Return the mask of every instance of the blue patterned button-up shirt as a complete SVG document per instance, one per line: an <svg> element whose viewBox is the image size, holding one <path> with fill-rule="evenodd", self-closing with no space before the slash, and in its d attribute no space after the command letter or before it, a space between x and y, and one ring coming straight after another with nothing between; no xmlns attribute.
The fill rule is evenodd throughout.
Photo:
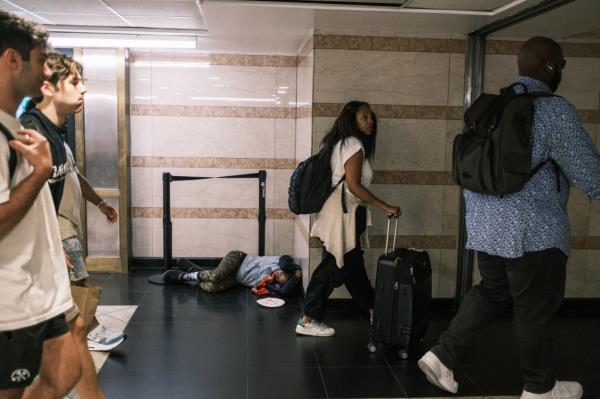
<svg viewBox="0 0 600 399"><path fill-rule="evenodd" d="M466 206L467 248L507 258L519 258L526 252L532 252L552 248L558 248L568 256L570 252L570 227L567 212L570 184L574 185L593 199L600 199L600 156L597 149L583 127L575 107L563 98L557 97L543 97L535 100L534 120L532 130L532 167L549 159L555 160L561 168L560 184L561 192L557 190L556 174L551 164L547 164L527 182L521 191L503 197L476 193L465 190L464 195ZM524 83L530 91L552 92L548 86L532 78L519 76L518 82ZM521 86L514 89L522 91Z"/></svg>

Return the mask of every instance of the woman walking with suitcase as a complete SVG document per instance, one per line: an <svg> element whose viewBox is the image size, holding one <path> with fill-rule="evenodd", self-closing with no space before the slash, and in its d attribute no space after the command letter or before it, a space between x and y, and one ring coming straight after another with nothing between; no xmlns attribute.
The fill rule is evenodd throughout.
<svg viewBox="0 0 600 399"><path fill-rule="evenodd" d="M400 215L400 208L386 203L369 191L373 175L371 164L374 156L377 131L377 119L367 102L351 101L345 105L332 128L323 139L321 145L331 149L332 186L336 188L315 217L311 232L311 237L318 237L323 243L324 248L322 261L313 273L306 292L303 314L296 326L296 334L315 336L333 336L336 330L322 323L327 301L334 288L345 285L353 299L361 308L373 312L374 290L365 270L363 252L361 248L360 239L370 222L370 214L366 204L372 205L393 216Z"/></svg>

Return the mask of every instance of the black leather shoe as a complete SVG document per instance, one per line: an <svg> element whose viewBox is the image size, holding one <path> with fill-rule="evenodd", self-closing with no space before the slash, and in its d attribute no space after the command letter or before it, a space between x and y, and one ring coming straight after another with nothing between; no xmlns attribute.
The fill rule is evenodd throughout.
<svg viewBox="0 0 600 399"><path fill-rule="evenodd" d="M171 269L173 270L167 270L167 271L163 273L163 281L168 284L175 284L184 283L183 277L185 273L181 271Z"/></svg>
<svg viewBox="0 0 600 399"><path fill-rule="evenodd" d="M196 272L201 271L206 269L198 266L191 261L185 258L178 258L176 263L176 267L181 270L187 273L188 273Z"/></svg>
<svg viewBox="0 0 600 399"><path fill-rule="evenodd" d="M214 270L214 267L201 267L197 265L188 259L184 258L179 258L176 264L176 268L177 268L187 273L202 272L200 271Z"/></svg>

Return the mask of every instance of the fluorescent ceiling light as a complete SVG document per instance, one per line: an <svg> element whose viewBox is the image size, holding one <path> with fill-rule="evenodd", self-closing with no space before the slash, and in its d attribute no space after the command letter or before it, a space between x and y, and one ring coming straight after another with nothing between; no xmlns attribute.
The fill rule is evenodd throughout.
<svg viewBox="0 0 600 399"><path fill-rule="evenodd" d="M371 5L368 0L355 2L349 1L322 0L323 2L312 1L304 2L299 2L276 0L211 0L218 2L247 6L287 8L322 10L368 11L392 12L405 13L431 14L454 15L493 16L502 13L523 3L529 0L513 0L490 11L431 8L413 8L410 6L411 2L407 2L396 4L385 5L385 2Z"/></svg>
<svg viewBox="0 0 600 399"><path fill-rule="evenodd" d="M207 29L189 29L167 28L130 27L114 26L99 26L77 25L45 25L46 29L51 33L106 34L139 35L172 36L199 36L207 33Z"/></svg>
<svg viewBox="0 0 600 399"><path fill-rule="evenodd" d="M77 35L67 35L52 34L49 39L52 46L56 48L62 47L63 48L89 48L93 47L112 48L162 48L185 49L192 49L196 48L196 37L191 36L185 37L159 38L161 37L142 37L133 35L127 36L121 34L118 38L114 35L97 35L91 36L83 34Z"/></svg>

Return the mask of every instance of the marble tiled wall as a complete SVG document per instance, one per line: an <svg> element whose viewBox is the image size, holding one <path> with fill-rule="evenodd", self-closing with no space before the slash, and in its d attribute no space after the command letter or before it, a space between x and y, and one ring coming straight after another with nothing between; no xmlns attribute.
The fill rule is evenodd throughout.
<svg viewBox="0 0 600 399"><path fill-rule="evenodd" d="M131 53L130 73L131 182L133 217L133 255L137 257L162 257L162 173L168 171L175 175L218 176L246 173L267 169L267 205L266 254L292 254L294 250L294 221L287 208L287 187L296 157L296 56L167 53L150 51ZM258 197L258 179L184 181L172 183L173 256L222 256L231 249L240 249L249 253L257 253L258 231L257 215Z"/></svg>
<svg viewBox="0 0 600 399"><path fill-rule="evenodd" d="M567 280L566 293L567 297L600 297L600 249L597 245L600 241L600 201L592 201L576 187L572 187L568 206L573 250L567 266ZM580 112L586 130L599 149L600 147L598 138L600 118L600 51L581 51L587 49L598 49L596 44L563 44L567 65L563 72L563 79L557 93L575 105ZM486 72L484 88L488 92L497 92L500 88L511 84L518 74L516 53L520 42L500 42L491 42L488 46L485 68ZM588 243L581 244L586 238Z"/></svg>
<svg viewBox="0 0 600 399"><path fill-rule="evenodd" d="M427 249L431 256L433 269L433 291L435 297L453 297L455 288L458 191L450 176L453 138L462 128L464 81L465 41L452 39L399 38L314 35L314 83L312 131L312 150L317 150L320 141L345 102L356 99L370 102L379 117L378 147L374 163L375 175L372 191L387 202L399 205L403 211L399 226L400 242L406 245ZM574 256L570 259L567 296L600 296L600 266L598 262L599 202L591 203L575 190L569 204L573 235L581 238L574 246ZM574 50L577 55L585 54L587 58L569 56L563 84L559 93L570 99L584 112L586 128L596 142L599 119L600 86L598 81L599 59L590 56L590 52ZM500 44L488 51L486 66L486 91L495 90L511 82L516 76L515 47ZM386 220L381 211L373 209L373 225L369 232L373 248L366 251L368 273L374 279L376 260L383 250ZM320 259L320 246L314 239L311 243L310 269L314 270ZM349 296L343 287L333 294L339 297Z"/></svg>
<svg viewBox="0 0 600 399"><path fill-rule="evenodd" d="M372 191L386 202L399 205L403 213L399 225L399 245L422 247L429 251L434 269L433 290L436 297L453 296L455 251L456 202L457 190L449 184L449 158L448 144L455 129L460 129L460 119L463 93L464 41L416 38L372 38L319 36L315 41L315 64L313 126L313 151L318 148L320 141L331 126L344 103L355 99L369 102L378 116L379 124L377 150L373 166L375 173ZM369 230L372 247L365 252L367 270L374 283L377 258L383 253L386 219L382 211L372 208L373 225ZM311 251L311 269L317 265L321 255L317 242L313 240ZM348 297L346 290L342 287L333 292L335 297Z"/></svg>
<svg viewBox="0 0 600 399"><path fill-rule="evenodd" d="M400 205L403 211L399 229L399 245L428 249L432 259L434 296L445 298L454 296L458 192L450 177L453 138L461 129L466 41L453 39L400 38L315 35L308 39L297 56L200 54L150 52L134 52L131 59L131 160L134 256L162 256L162 171L187 175L225 175L267 169L267 254L291 253L305 270L305 283L318 263L322 252L317 241L309 239L310 221L308 216L296 217L287 210L287 188L293 167L314 152L345 102L356 99L370 102L380 119L373 191L387 202ZM220 256L234 247L254 254L257 249L257 189L255 180L173 183L174 256ZM567 284L567 296L600 297L600 206L574 189L569 205L574 245ZM600 149L600 77L600 55L595 47L590 51L571 44L567 53L568 63L559 93L574 103L582 113L586 128ZM485 91L494 91L512 81L516 75L516 44L508 42L490 42L486 59ZM376 208L370 233L372 247L366 251L368 274L374 279L376 259L383 251L386 217ZM341 287L333 296L344 297L348 294Z"/></svg>
<svg viewBox="0 0 600 399"><path fill-rule="evenodd" d="M297 74L297 106L295 159L298 161L305 159L311 155L312 125L313 81L314 56L312 34L304 44L299 52ZM309 215L300 215L294 217L294 257L298 263L302 266L303 272L304 285L307 285L309 277L309 237L310 219Z"/></svg>

